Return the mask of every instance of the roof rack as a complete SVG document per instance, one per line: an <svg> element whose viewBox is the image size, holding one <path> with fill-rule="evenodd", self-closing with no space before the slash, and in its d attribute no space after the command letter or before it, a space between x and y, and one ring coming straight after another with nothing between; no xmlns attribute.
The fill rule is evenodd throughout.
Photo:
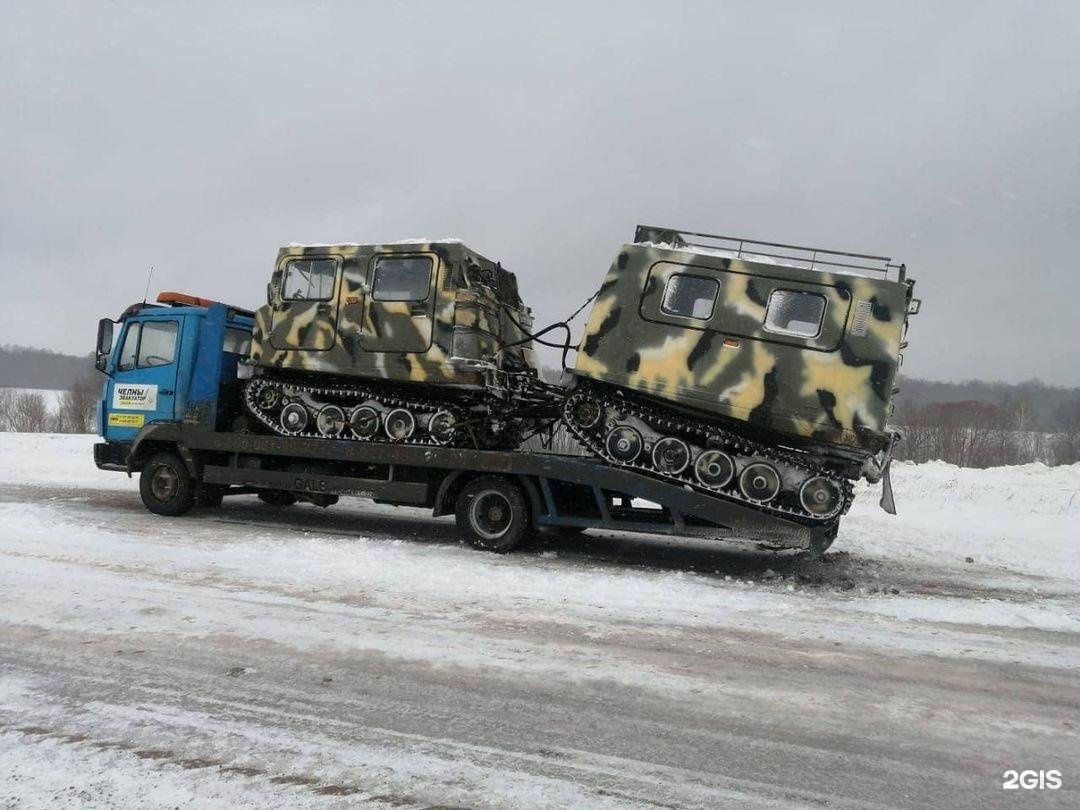
<svg viewBox="0 0 1080 810"><path fill-rule="evenodd" d="M904 280L905 268L904 264L894 264L890 257L877 256L765 241L646 225L638 225L635 234L635 243L648 242L671 245L676 248L697 248L730 252L734 257L752 260L756 257L766 257L792 266L827 271L836 268L879 274L886 277L890 271L896 271L900 280ZM708 242L691 241L693 237L712 241Z"/></svg>

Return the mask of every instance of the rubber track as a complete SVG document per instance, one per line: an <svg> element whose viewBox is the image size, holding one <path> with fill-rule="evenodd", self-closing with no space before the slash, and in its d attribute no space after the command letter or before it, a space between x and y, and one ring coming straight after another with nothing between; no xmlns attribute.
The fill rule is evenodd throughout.
<svg viewBox="0 0 1080 810"><path fill-rule="evenodd" d="M437 447L461 444L468 435L467 430L458 430L453 440L446 444L440 444L428 436L420 436L400 441L393 441L384 433L382 417L386 414L380 414L379 431L374 438L362 438L354 435L348 427L349 410L368 401L374 401L390 409L399 407L409 409L416 418L423 414L433 415L441 410L449 411L461 425L465 422L459 405L439 401L403 398L362 386L343 388L335 388L296 384L262 378L254 378L245 385L245 404L249 412L274 433L284 436L357 441L433 446ZM328 437L317 431L315 419L310 417L305 431L288 431L280 424L280 420L266 414L258 406L256 400L258 392L265 388L276 388L283 397L293 392L306 394L317 401L321 397L328 396L359 399L351 406L337 405L345 412L346 428L338 436ZM417 418L416 433L422 429Z"/></svg>
<svg viewBox="0 0 1080 810"><path fill-rule="evenodd" d="M818 525L838 518L847 512L853 499L853 488L850 482L814 462L809 455L774 448L714 425L695 421L646 403L623 391L619 397L604 394L603 390L590 386L579 390L567 399L563 411L563 421L571 432L585 447L613 465L633 469L707 493L740 502L753 508ZM722 489L712 489L698 482L693 472L697 454L692 454L686 468L677 475L666 474L649 465L634 462L626 463L613 458L606 450L605 442L608 420L614 414L633 415L656 431L655 425L662 425L669 433L656 432L655 436L642 436L643 448L638 458L650 458L644 447L667 435L672 435L702 449L718 449L732 455L737 467L731 481ZM843 494L842 506L830 515L819 516L812 514L801 508L795 509L780 503L763 503L746 498L738 489L739 461L747 462L753 459L788 465L807 472L802 481L821 475L838 486ZM598 402L602 409L602 415L595 428L582 428L573 419L573 402L588 396Z"/></svg>

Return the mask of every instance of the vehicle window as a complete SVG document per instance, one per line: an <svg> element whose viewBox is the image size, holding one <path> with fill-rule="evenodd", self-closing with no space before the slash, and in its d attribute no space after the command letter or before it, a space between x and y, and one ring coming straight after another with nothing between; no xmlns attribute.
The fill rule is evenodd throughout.
<svg viewBox="0 0 1080 810"><path fill-rule="evenodd" d="M138 342L142 324L139 322L130 324L129 323L120 352L116 368L120 371L132 370L135 366Z"/></svg>
<svg viewBox="0 0 1080 810"><path fill-rule="evenodd" d="M712 315L720 286L718 280L683 274L674 274L668 278L663 295L662 310L668 314L705 320L709 319Z"/></svg>
<svg viewBox="0 0 1080 810"><path fill-rule="evenodd" d="M230 353L247 356L250 348L251 338L250 333L240 329L227 328L225 334L223 346L223 352Z"/></svg>
<svg viewBox="0 0 1080 810"><path fill-rule="evenodd" d="M175 354L175 349L178 326L176 321L164 321L162 322L144 322L142 330L142 334L139 346L137 364L139 368L167 365L173 362Z"/></svg>
<svg viewBox="0 0 1080 810"><path fill-rule="evenodd" d="M774 290L770 296L766 312L764 327L767 331L782 334L809 338L816 337L820 332L826 307L826 298L819 294L788 290Z"/></svg>
<svg viewBox="0 0 1080 810"><path fill-rule="evenodd" d="M379 257L376 261L372 295L375 300L386 301L422 301L428 299L432 269L432 261L430 257Z"/></svg>
<svg viewBox="0 0 1080 810"><path fill-rule="evenodd" d="M287 261L282 289L282 298L286 300L299 301L323 301L332 299L337 267L335 259L300 259Z"/></svg>

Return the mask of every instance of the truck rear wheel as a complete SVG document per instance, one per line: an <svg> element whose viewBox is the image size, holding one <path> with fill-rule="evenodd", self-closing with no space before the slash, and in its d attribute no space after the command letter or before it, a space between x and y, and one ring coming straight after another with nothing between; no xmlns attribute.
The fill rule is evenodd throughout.
<svg viewBox="0 0 1080 810"><path fill-rule="evenodd" d="M176 454L169 452L162 452L154 455L145 463L141 470L139 487L142 500L147 509L156 514L167 516L180 516L189 511L195 500L195 486L183 462Z"/></svg>
<svg viewBox="0 0 1080 810"><path fill-rule="evenodd" d="M458 495L455 512L457 526L470 544L479 549L505 553L518 546L528 535L531 529L531 515L525 495L517 485L505 478L488 476L475 479L467 484Z"/></svg>

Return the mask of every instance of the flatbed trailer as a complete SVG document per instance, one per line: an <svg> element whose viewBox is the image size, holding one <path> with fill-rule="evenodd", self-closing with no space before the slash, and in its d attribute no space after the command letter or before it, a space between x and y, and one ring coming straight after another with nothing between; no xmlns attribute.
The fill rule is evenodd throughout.
<svg viewBox="0 0 1080 810"><path fill-rule="evenodd" d="M567 532L600 529L694 537L740 539L772 547L824 551L835 537L839 518L812 525L593 458L522 449L496 451L382 441L254 434L244 417L240 385L252 322L250 311L169 292L155 304L134 304L115 322L105 318L99 323L97 366L106 376L99 408L100 441L93 450L98 468L140 474L139 488L145 506L159 515L180 516L194 507L215 507L227 496L253 494L278 507L303 500L326 507L342 496L365 498L381 503L430 509L435 516L454 514L463 536L476 547L509 552L537 528L553 528ZM121 332L114 346L113 331L118 324Z"/></svg>
<svg viewBox="0 0 1080 810"><path fill-rule="evenodd" d="M809 526L588 458L533 451L498 451L221 432L179 423L161 422L146 426L122 454L104 442L95 447L95 460L100 468L144 475L140 488L144 502L151 511L177 515L196 505L217 505L228 495L258 494L273 504L305 499L324 506L341 496L365 498L379 503L430 509L434 516L454 514L465 537L476 547L508 552L534 529L553 528L570 532L597 529L708 538L727 538L821 553L835 535L835 525ZM161 462L169 456L181 460L183 469Z"/></svg>

